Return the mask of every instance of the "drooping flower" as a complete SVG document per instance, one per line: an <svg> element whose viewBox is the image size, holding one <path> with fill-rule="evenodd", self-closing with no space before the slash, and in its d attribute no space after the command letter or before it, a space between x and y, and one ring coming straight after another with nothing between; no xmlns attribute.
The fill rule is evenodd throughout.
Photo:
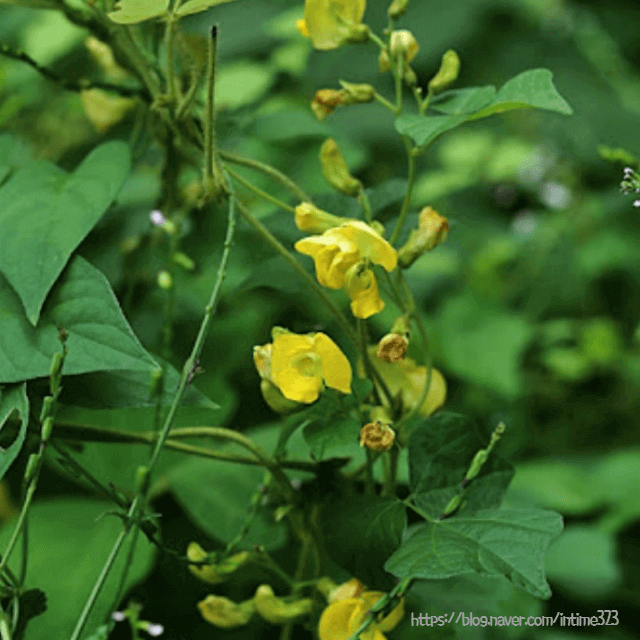
<svg viewBox="0 0 640 640"><path fill-rule="evenodd" d="M262 618L273 624L285 624L294 620L311 612L313 608L313 600L309 598L304 598L291 601L287 601L282 598L276 596L271 586L267 584L263 584L258 587L253 600L256 611Z"/></svg>
<svg viewBox="0 0 640 640"><path fill-rule="evenodd" d="M347 394L351 392L352 369L348 359L335 343L325 333L314 333L298 335L274 326L272 333L273 344L255 348L253 353L259 353L256 363L261 376L266 373L287 400L310 404L316 400L324 384ZM266 363L260 354L264 354L266 346L270 346L269 372L266 371Z"/></svg>
<svg viewBox="0 0 640 640"><path fill-rule="evenodd" d="M221 628L232 628L245 625L249 622L255 612L255 607L253 599L245 601L241 603L236 603L225 597L213 595L209 595L197 605L203 618L210 623Z"/></svg>
<svg viewBox="0 0 640 640"><path fill-rule="evenodd" d="M423 366L418 366L414 359L408 357L394 362L388 362L377 357L377 345L368 348L372 364L378 371L384 380L392 396L400 399L403 413L412 409L418 404L425 386L427 377L427 368ZM444 404L446 397L446 381L438 369L432 368L430 385L425 399L418 410L419 415L429 416ZM360 372L364 373L361 361L358 365Z"/></svg>
<svg viewBox="0 0 640 640"><path fill-rule="evenodd" d="M361 41L368 37L368 31L365 26L361 24L366 5L366 0L305 0L304 19L296 22L296 27L301 34L311 38L314 48L321 50L335 49L344 43L351 40Z"/></svg>
<svg viewBox="0 0 640 640"><path fill-rule="evenodd" d="M320 617L318 632L320 640L348 640L358 628L373 605L386 594L381 592L365 591L357 597L353 597L335 601L327 606ZM360 634L360 640L386 640L384 633L393 629L400 621L404 614L404 598L383 620L372 622L368 628Z"/></svg>
<svg viewBox="0 0 640 640"><path fill-rule="evenodd" d="M296 250L313 258L315 263L317 278L320 284L329 288L336 289L345 287L352 301L352 311L356 317L366 318L380 311L385 306L378 294L377 282L366 261L379 265L391 272L397 266L397 255L393 247L371 226L357 220L350 220L337 227L330 229L321 235L300 240L295 245Z"/></svg>

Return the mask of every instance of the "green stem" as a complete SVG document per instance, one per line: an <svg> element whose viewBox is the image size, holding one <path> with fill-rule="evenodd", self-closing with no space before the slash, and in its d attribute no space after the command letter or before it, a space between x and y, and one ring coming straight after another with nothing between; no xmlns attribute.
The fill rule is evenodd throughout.
<svg viewBox="0 0 640 640"><path fill-rule="evenodd" d="M390 240L390 244L395 245L399 236L411 203L412 193L415 181L416 173L416 158L414 154L408 136L402 136L408 156L408 177L407 190L402 205L400 214Z"/></svg>
<svg viewBox="0 0 640 640"><path fill-rule="evenodd" d="M365 188L361 188L357 198L357 200L363 211L365 216L365 220L370 224L372 221L372 211L369 199L364 189Z"/></svg>
<svg viewBox="0 0 640 640"><path fill-rule="evenodd" d="M280 208L293 214L295 214L295 208L264 191L251 183L235 172L226 165L225 169L229 174L233 178L252 191L264 199L274 204Z"/></svg>
<svg viewBox="0 0 640 640"><path fill-rule="evenodd" d="M384 106L396 115L399 115L397 107L385 98L376 92L374 94L374 99Z"/></svg>
<svg viewBox="0 0 640 640"><path fill-rule="evenodd" d="M131 443L152 444L157 440L158 436L157 432L134 432L125 430L109 429L93 425L79 424L61 421L56 423L57 436L61 438L87 442ZM249 458L237 455L184 444L177 442L172 438L217 436L209 430L223 429L218 427L188 427L183 429L172 430L165 444L166 448L203 457L235 463L256 466L266 466L262 460ZM305 461L284 460L279 463L281 467L297 470L307 471L313 473L317 471L317 464ZM113 493L93 479L89 478L99 489L115 500ZM84 469L82 474L88 476L88 472ZM74 466L79 463L73 461Z"/></svg>
<svg viewBox="0 0 640 640"><path fill-rule="evenodd" d="M259 161L241 156L225 150L219 150L220 157L228 162L239 165L248 167L261 172L280 184L284 187L289 190L291 194L302 202L308 202L313 204L312 198L290 178L272 166Z"/></svg>
<svg viewBox="0 0 640 640"><path fill-rule="evenodd" d="M242 203L238 202L237 207L240 214L266 241L270 246L276 250L314 291L332 313L340 325L346 336L357 349L358 347L358 341L355 333L343 313L326 294L322 288L307 272L302 266L290 253L269 231L262 223L253 217Z"/></svg>
<svg viewBox="0 0 640 640"><path fill-rule="evenodd" d="M149 480L158 460L167 439L181 401L187 387L190 372L199 356L208 332L209 327L216 309L221 288L226 272L226 267L230 253L231 245L235 229L236 216L235 211L235 196L232 194L229 200L228 228L216 281L195 342L192 351L183 368L177 391L147 467L147 480L143 483L135 497L127 514L127 518L123 527L86 603L70 639L79 640L88 618L125 539L132 525L138 518L138 512L144 502L149 484Z"/></svg>
<svg viewBox="0 0 640 640"><path fill-rule="evenodd" d="M403 104L403 79L404 59L404 55L397 55L396 65L394 73L396 96L396 112L399 116L402 112Z"/></svg>
<svg viewBox="0 0 640 640"><path fill-rule="evenodd" d="M173 13L169 13L166 20L165 39L166 68L167 78L167 100L172 111L175 105L176 99L176 90L175 73L173 61L173 47L174 39L175 19Z"/></svg>

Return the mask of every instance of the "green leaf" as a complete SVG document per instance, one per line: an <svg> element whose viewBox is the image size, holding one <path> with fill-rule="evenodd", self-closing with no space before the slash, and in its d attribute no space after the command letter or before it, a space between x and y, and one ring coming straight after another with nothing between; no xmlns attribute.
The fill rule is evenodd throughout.
<svg viewBox="0 0 640 640"><path fill-rule="evenodd" d="M115 11L110 12L106 15L114 22L120 24L134 24L162 16L167 12L169 5L169 0L119 0L115 7Z"/></svg>
<svg viewBox="0 0 640 640"><path fill-rule="evenodd" d="M29 8L40 9L55 9L59 6L55 0L0 0L0 4L7 4L20 6Z"/></svg>
<svg viewBox="0 0 640 640"><path fill-rule="evenodd" d="M353 416L347 415L345 416L337 416L326 419L316 420L308 424L303 430L304 437L310 449L312 456L318 461L328 457L342 454L341 447L351 447L357 442L361 427L360 420Z"/></svg>
<svg viewBox="0 0 640 640"><path fill-rule="evenodd" d="M544 558L546 549L550 543L562 530L562 519L559 514L540 510L500 510L481 511L468 518L453 518L427 523L418 527L413 535L405 541L387 562L384 569L401 578L410 577L429 579L439 579L473 573L489 575L503 575L519 587L539 598L547 599L552 595L544 574Z"/></svg>
<svg viewBox="0 0 640 640"><path fill-rule="evenodd" d="M444 132L455 128L467 121L467 116L462 115L430 116L411 115L409 114L398 117L395 122L395 128L400 134L410 136L417 146L421 147L429 144Z"/></svg>
<svg viewBox="0 0 640 640"><path fill-rule="evenodd" d="M533 327L521 314L500 312L471 294L462 294L447 301L443 306L436 320L431 327L439 344L444 346L438 352L438 358L446 369L468 381L482 387L488 387L509 398L515 398L522 394L522 382L519 361L521 354L533 335Z"/></svg>
<svg viewBox="0 0 640 640"><path fill-rule="evenodd" d="M189 0L181 5L176 13L180 17L204 11L214 6L229 2L234 0Z"/></svg>
<svg viewBox="0 0 640 640"><path fill-rule="evenodd" d="M441 412L425 420L412 431L408 444L409 458L410 487L415 494L414 503L430 516L436 518L440 516L449 502L460 490L460 485L477 451L487 446L489 438L481 439L474 432L472 423L464 416L447 412ZM468 486L464 495L464 501L456 514L467 516L479 510L499 507L514 473L512 465L499 457L494 448L479 474Z"/></svg>
<svg viewBox="0 0 640 640"><path fill-rule="evenodd" d="M429 108L450 115L471 115L490 104L495 99L496 91L495 87L491 86L470 88L449 91L438 96L438 101L431 104Z"/></svg>
<svg viewBox="0 0 640 640"><path fill-rule="evenodd" d="M58 498L34 503L29 510L29 583L37 586L47 594L47 611L30 622L26 636L31 640L47 640L70 637L88 596L102 568L115 539L122 528L122 521L115 517L98 518L114 507L108 502L84 499ZM128 560L126 551L122 550L111 571L87 622L87 629L96 629L110 614L123 571ZM125 591L144 577L151 567L153 556L153 549L144 536L140 534L125 585ZM0 529L0 548L5 549L16 523L14 519ZM20 554L15 552L8 563L19 575Z"/></svg>
<svg viewBox="0 0 640 640"><path fill-rule="evenodd" d="M263 96L269 89L275 77L275 70L263 63L254 62L247 60L242 60L226 64L217 71L215 93L216 91L216 104L221 107L223 105L231 110L254 102Z"/></svg>
<svg viewBox="0 0 640 640"><path fill-rule="evenodd" d="M322 517L323 534L327 550L333 561L366 584L384 589L389 578L381 569L382 564L399 548L406 523L405 506L395 498L359 495L337 500L328 504L323 508Z"/></svg>
<svg viewBox="0 0 640 640"><path fill-rule="evenodd" d="M158 366L138 341L125 319L106 278L80 256L74 256L46 300L38 325L34 328L27 320L17 295L0 275L0 351L4 356L0 364L0 383L21 381L48 375L53 354L60 349L57 326L61 324L69 333L67 344L69 352L65 362L63 374L68 375L99 371L116 370L150 371Z"/></svg>
<svg viewBox="0 0 640 640"><path fill-rule="evenodd" d="M550 547L546 557L547 576L581 598L594 599L610 596L620 582L622 575L621 567L617 561L617 547L615 537L608 532L598 529L594 526L578 525L570 525Z"/></svg>
<svg viewBox="0 0 640 640"><path fill-rule="evenodd" d="M166 479L173 493L196 524L209 535L223 542L228 542L236 536L246 521L248 515L247 506L260 485L264 481L265 473L263 468L212 460L198 459L191 459L174 468L166 475ZM262 511L253 521L248 534L243 541L243 547L259 544L268 549L273 549L282 545L286 539L286 530L283 523L274 522L271 513ZM250 456L249 451L241 454Z"/></svg>
<svg viewBox="0 0 640 640"><path fill-rule="evenodd" d="M533 107L547 110L566 115L571 115L573 111L566 101L562 98L553 85L551 72L546 69L536 69L524 72L506 82L497 93L494 86L466 89L448 92L432 106L433 109L447 114L446 116L414 115L403 115L396 119L395 126L399 133L410 136L419 147L429 144L441 134L466 122L515 109Z"/></svg>
<svg viewBox="0 0 640 640"><path fill-rule="evenodd" d="M546 69L536 69L523 72L505 83L495 97L492 103L469 117L469 120L474 120L498 113L520 108L537 108L555 112L564 115L572 115L573 111L569 105L557 91L552 81L552 72Z"/></svg>
<svg viewBox="0 0 640 640"><path fill-rule="evenodd" d="M20 414L20 429L16 438L12 444L6 449L0 448L0 479L2 479L7 471L14 461L22 448L26 435L29 411L29 403L26 391L26 383L11 385L0 387L0 431L8 419L15 410Z"/></svg>
<svg viewBox="0 0 640 640"><path fill-rule="evenodd" d="M130 155L128 146L120 141L112 141L94 149L70 176L51 163L41 161L28 164L17 171L0 190L0 270L20 296L30 322L35 326L46 296L74 250L90 231L115 198L130 169Z"/></svg>

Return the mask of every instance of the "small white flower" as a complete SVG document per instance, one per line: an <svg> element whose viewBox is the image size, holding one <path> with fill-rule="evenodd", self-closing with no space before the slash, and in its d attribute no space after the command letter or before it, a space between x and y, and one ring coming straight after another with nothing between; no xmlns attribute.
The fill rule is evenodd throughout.
<svg viewBox="0 0 640 640"><path fill-rule="evenodd" d="M160 210L153 210L150 215L150 221L156 226L161 226L165 224L167 220Z"/></svg>
<svg viewBox="0 0 640 640"><path fill-rule="evenodd" d="M636 207L640 207L640 199L639 199L635 201L634 200L633 206Z"/></svg>
<svg viewBox="0 0 640 640"><path fill-rule="evenodd" d="M125 621L126 617L126 616L123 612L119 611L116 611L112 613L112 619L117 622Z"/></svg>
<svg viewBox="0 0 640 640"><path fill-rule="evenodd" d="M157 637L163 634L164 628L162 624L149 623L146 630L148 634L154 637Z"/></svg>

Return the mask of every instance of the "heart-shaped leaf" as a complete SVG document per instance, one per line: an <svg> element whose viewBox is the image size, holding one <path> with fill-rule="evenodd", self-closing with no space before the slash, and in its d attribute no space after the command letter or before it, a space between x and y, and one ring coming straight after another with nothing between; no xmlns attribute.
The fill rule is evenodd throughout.
<svg viewBox="0 0 640 640"><path fill-rule="evenodd" d="M45 298L74 250L90 231L112 202L129 172L130 166L130 154L128 146L120 141L113 141L100 146L93 150L72 174L68 174L49 162L41 161L30 163L18 170L0 189L0 270L18 294L26 310L29 320L35 327Z"/></svg>
<svg viewBox="0 0 640 640"><path fill-rule="evenodd" d="M35 328L28 322L18 296L4 278L0 275L0 353L4 354L0 362L0 383L17 382L48 375L53 354L61 348L58 338L58 324L69 332L67 346L69 351L64 367L64 375L111 370L135 370L150 371L158 366L133 334L104 275L79 256L74 256L48 297L38 324Z"/></svg>

